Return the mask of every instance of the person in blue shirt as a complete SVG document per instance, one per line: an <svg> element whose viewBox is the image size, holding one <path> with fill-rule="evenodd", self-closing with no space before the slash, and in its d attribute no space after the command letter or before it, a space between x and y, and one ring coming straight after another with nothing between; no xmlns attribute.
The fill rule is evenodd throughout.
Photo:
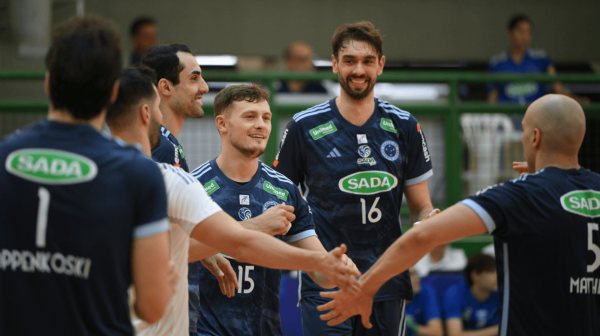
<svg viewBox="0 0 600 336"><path fill-rule="evenodd" d="M313 61L314 52L312 47L305 42L301 41L295 41L286 47L284 54L285 65L287 71L302 72L314 72L315 68ZM328 92L320 82L312 82L293 80L279 82L280 86L277 91L281 93L316 93L325 94Z"/></svg>
<svg viewBox="0 0 600 336"><path fill-rule="evenodd" d="M110 139L100 133L109 106L117 97L122 58L119 33L112 23L93 17L75 17L55 27L53 42L47 54L45 87L50 97L50 106L47 119L15 132L0 141L0 256L0 335L135 335L129 316L127 291L133 283L136 300L133 308L138 316L149 323L157 321L164 312L172 292L172 287L168 285L169 255L167 200L164 182L159 167L138 149Z"/></svg>
<svg viewBox="0 0 600 336"><path fill-rule="evenodd" d="M397 240L360 280L362 287L358 293L343 291L321 294L335 299L332 303L322 306L320 310L332 310L321 317L333 326L359 313L365 326L370 326L369 318L375 293L387 280L411 266L435 246L471 235L490 233L494 235L497 274L500 303L499 335L568 335L591 336L600 334L600 202L600 176L580 166L578 162L578 152L585 134L585 115L580 105L574 100L563 95L551 94L537 100L529 106L522 122L523 132L522 142L529 173L499 185L486 188L469 198L422 222Z"/></svg>
<svg viewBox="0 0 600 336"><path fill-rule="evenodd" d="M556 70L552 60L546 52L529 48L532 38L532 22L527 15L515 15L509 21L507 34L510 41L509 50L492 57L489 63L488 72L494 73L550 74L556 74ZM546 86L551 86L555 93L563 94L583 103L589 103L589 98L576 95L572 93L560 82L548 83L540 83L532 81L525 82L510 82L492 83L488 85L488 101L491 102L528 104L541 97L548 92Z"/></svg>
<svg viewBox="0 0 600 336"><path fill-rule="evenodd" d="M382 36L369 21L341 25L335 32L332 41L333 72L337 74L342 88L340 96L295 115L283 133L280 150L274 163L275 169L301 187L315 218L316 231L324 247L329 250L342 243L348 244L350 257L361 271L365 272L402 233L398 215L404 194L409 208L411 223L424 218L433 210L426 181L433 174L432 162L423 130L414 116L374 96L373 88L378 76L382 74L385 60L382 50ZM378 293L376 299L377 328L373 331L366 331L359 323L348 321L343 325L332 327L320 320L315 306L328 302L318 294L324 289L303 273L301 280L301 304L304 335L354 335L366 332L370 335L396 335L404 332L405 300L412 300L413 296L408 271L390 280Z"/></svg>
<svg viewBox="0 0 600 336"><path fill-rule="evenodd" d="M411 266L410 271L410 277L414 295L414 299L406 305L406 336L443 336L443 331L440 307L435 290L431 284L421 284L420 278L415 268Z"/></svg>
<svg viewBox="0 0 600 336"><path fill-rule="evenodd" d="M268 101L269 94L256 85L232 85L222 90L215 98L215 121L222 140L222 152L217 158L202 165L192 172L215 202L227 213L240 221L242 226L269 234L293 246L309 250L326 252L315 233L311 211L296 185L284 176L259 161L258 157L264 152L271 130L271 113ZM228 256L234 269L238 271L238 290L234 297L228 298L222 295L216 279L208 270L201 268L199 277L200 289L200 312L197 323L197 335L283 335L279 314L279 292L281 271L240 262ZM319 285L331 289L336 285L323 274L314 272L309 274ZM284 221L274 219L282 216L286 217ZM353 265L348 258L344 257L347 263Z"/></svg>
<svg viewBox="0 0 600 336"><path fill-rule="evenodd" d="M495 261L492 257L482 254L475 254L469 258L467 265L464 270L466 282L450 287L445 293L443 305L446 327L448 336L466 336L470 335L491 336L498 334L499 314L499 302L497 290L497 278Z"/></svg>

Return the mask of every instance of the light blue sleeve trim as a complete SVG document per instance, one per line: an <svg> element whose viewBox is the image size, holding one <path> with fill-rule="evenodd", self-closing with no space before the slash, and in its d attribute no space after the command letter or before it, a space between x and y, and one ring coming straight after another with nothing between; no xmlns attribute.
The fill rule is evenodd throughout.
<svg viewBox="0 0 600 336"><path fill-rule="evenodd" d="M489 214L484 208L474 201L470 199L466 199L458 203L461 203L467 206L473 210L482 220L487 228L489 233L491 234L496 228L496 226L495 222Z"/></svg>
<svg viewBox="0 0 600 336"><path fill-rule="evenodd" d="M158 234L169 230L170 226L170 222L168 218L165 218L157 221L141 225L134 228L133 237L135 239L144 238Z"/></svg>
<svg viewBox="0 0 600 336"><path fill-rule="evenodd" d="M287 243L291 243L307 238L312 236L316 236L316 233L314 229L310 229L291 236L287 236L286 235L285 240Z"/></svg>
<svg viewBox="0 0 600 336"><path fill-rule="evenodd" d="M417 184L426 180L433 175L433 169L430 169L430 170L422 175L405 181L405 186L408 186Z"/></svg>

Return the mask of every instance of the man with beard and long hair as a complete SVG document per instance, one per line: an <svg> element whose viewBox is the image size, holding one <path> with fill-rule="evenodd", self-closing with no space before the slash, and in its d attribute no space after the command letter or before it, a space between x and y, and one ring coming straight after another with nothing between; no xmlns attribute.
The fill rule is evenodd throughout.
<svg viewBox="0 0 600 336"><path fill-rule="evenodd" d="M288 179L261 162L257 159L265 150L271 129L271 113L268 101L269 94L260 87L253 85L233 85L222 90L215 98L215 121L222 140L222 152L217 158L202 165L192 172L215 202L229 215L239 220L242 226L271 235L293 246L308 250L326 252L315 234L312 215L297 186ZM283 335L279 313L279 292L281 271L257 266L228 257L232 265L238 272L239 287L236 295L230 299L220 294L218 281L205 269L200 269L200 313L197 323L197 335L267 335L272 336ZM328 289L336 286L325 274L313 272L309 274L316 283ZM354 266L347 257L342 257L348 265Z"/></svg>
<svg viewBox="0 0 600 336"><path fill-rule="evenodd" d="M274 163L275 170L283 174L296 185L300 185L313 212L317 235L327 250L342 242L350 246L348 254L361 271L366 271L402 233L399 218L399 212L404 192L409 207L411 223L426 218L433 209L430 199L426 180L433 174L431 159L423 132L417 121L411 114L375 97L373 90L377 78L383 71L385 60L382 51L382 36L369 21L341 25L333 34L333 72L337 74L342 88L340 96L295 115L283 133L281 147ZM374 312L374 329L366 330L353 319L332 328L320 319L315 307L328 301L318 293L325 290L304 274L301 279L301 303L304 334L308 336L321 335L400 335L404 333L405 300L412 300L413 296L408 270L387 282L375 297Z"/></svg>

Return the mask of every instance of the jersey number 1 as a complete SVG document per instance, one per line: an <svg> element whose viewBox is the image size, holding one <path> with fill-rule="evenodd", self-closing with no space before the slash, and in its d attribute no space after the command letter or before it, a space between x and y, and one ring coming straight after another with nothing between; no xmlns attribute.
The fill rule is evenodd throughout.
<svg viewBox="0 0 600 336"><path fill-rule="evenodd" d="M377 197L374 202L369 211L367 215L366 206L366 200L363 198L360 199L362 212L362 224L366 224L367 218L368 217L369 222L374 223L378 222L381 218L382 217L382 213L380 209L376 208L378 202L380 198L381 197ZM376 214L376 216L375 217L372 215Z"/></svg>
<svg viewBox="0 0 600 336"><path fill-rule="evenodd" d="M42 248L46 246L46 238L47 224L48 214L50 199L50 194L48 190L41 186L38 190L38 194L39 202L37 218L36 233L36 246Z"/></svg>

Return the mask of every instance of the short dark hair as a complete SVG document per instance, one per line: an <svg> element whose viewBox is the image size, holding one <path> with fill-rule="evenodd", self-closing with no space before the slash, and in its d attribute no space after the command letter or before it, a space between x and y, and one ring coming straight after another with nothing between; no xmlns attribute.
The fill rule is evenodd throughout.
<svg viewBox="0 0 600 336"><path fill-rule="evenodd" d="M214 102L214 112L215 116L224 114L233 103L237 101L244 101L252 103L258 103L269 99L270 93L256 85L250 85L242 84L240 85L231 85L221 90L216 96Z"/></svg>
<svg viewBox="0 0 600 336"><path fill-rule="evenodd" d="M148 100L156 97L156 92L154 88L154 83L156 80L156 76L153 70L144 66L134 66L124 69L119 78L120 82L117 100L110 106L107 112L106 121L110 128L123 129L130 125L132 117L136 114L133 111L142 100Z"/></svg>
<svg viewBox="0 0 600 336"><path fill-rule="evenodd" d="M473 285L473 281L471 277L472 272L474 271L478 273L481 273L485 271L491 272L496 270L495 259L491 256L479 253L473 255L469 258L466 266L464 272L468 286L470 287Z"/></svg>
<svg viewBox="0 0 600 336"><path fill-rule="evenodd" d="M333 53L337 60L339 51L347 46L347 42L352 40L359 41L365 41L371 44L375 49L378 55L378 59L382 57L382 36L372 23L367 21L362 21L351 24L344 24L338 27L334 33L332 40Z"/></svg>
<svg viewBox="0 0 600 336"><path fill-rule="evenodd" d="M186 52L191 54L190 50L186 45L180 44L161 44L151 47L141 62L144 65L148 66L156 72L157 80L156 85L160 79L164 78L170 81L175 85L179 84L179 73L183 70L183 66L180 63L176 52Z"/></svg>
<svg viewBox="0 0 600 336"><path fill-rule="evenodd" d="M133 36L138 34L142 26L149 24L156 25L156 21L153 18L145 16L141 16L143 17L139 17L134 20L130 27L130 36Z"/></svg>
<svg viewBox="0 0 600 336"><path fill-rule="evenodd" d="M516 26L518 24L522 21L526 21L530 23L531 24L532 22L530 18L527 15L523 14L518 14L511 17L508 22L508 26L507 26L509 31L512 31Z"/></svg>
<svg viewBox="0 0 600 336"><path fill-rule="evenodd" d="M63 23L56 26L53 32L53 40L45 59L46 66L49 73L50 98L55 109L64 109L70 112L75 119L88 120L98 115L103 109L109 105L115 83L121 70L122 54L118 29L112 22L96 17L83 16L85 17L74 17Z"/></svg>

